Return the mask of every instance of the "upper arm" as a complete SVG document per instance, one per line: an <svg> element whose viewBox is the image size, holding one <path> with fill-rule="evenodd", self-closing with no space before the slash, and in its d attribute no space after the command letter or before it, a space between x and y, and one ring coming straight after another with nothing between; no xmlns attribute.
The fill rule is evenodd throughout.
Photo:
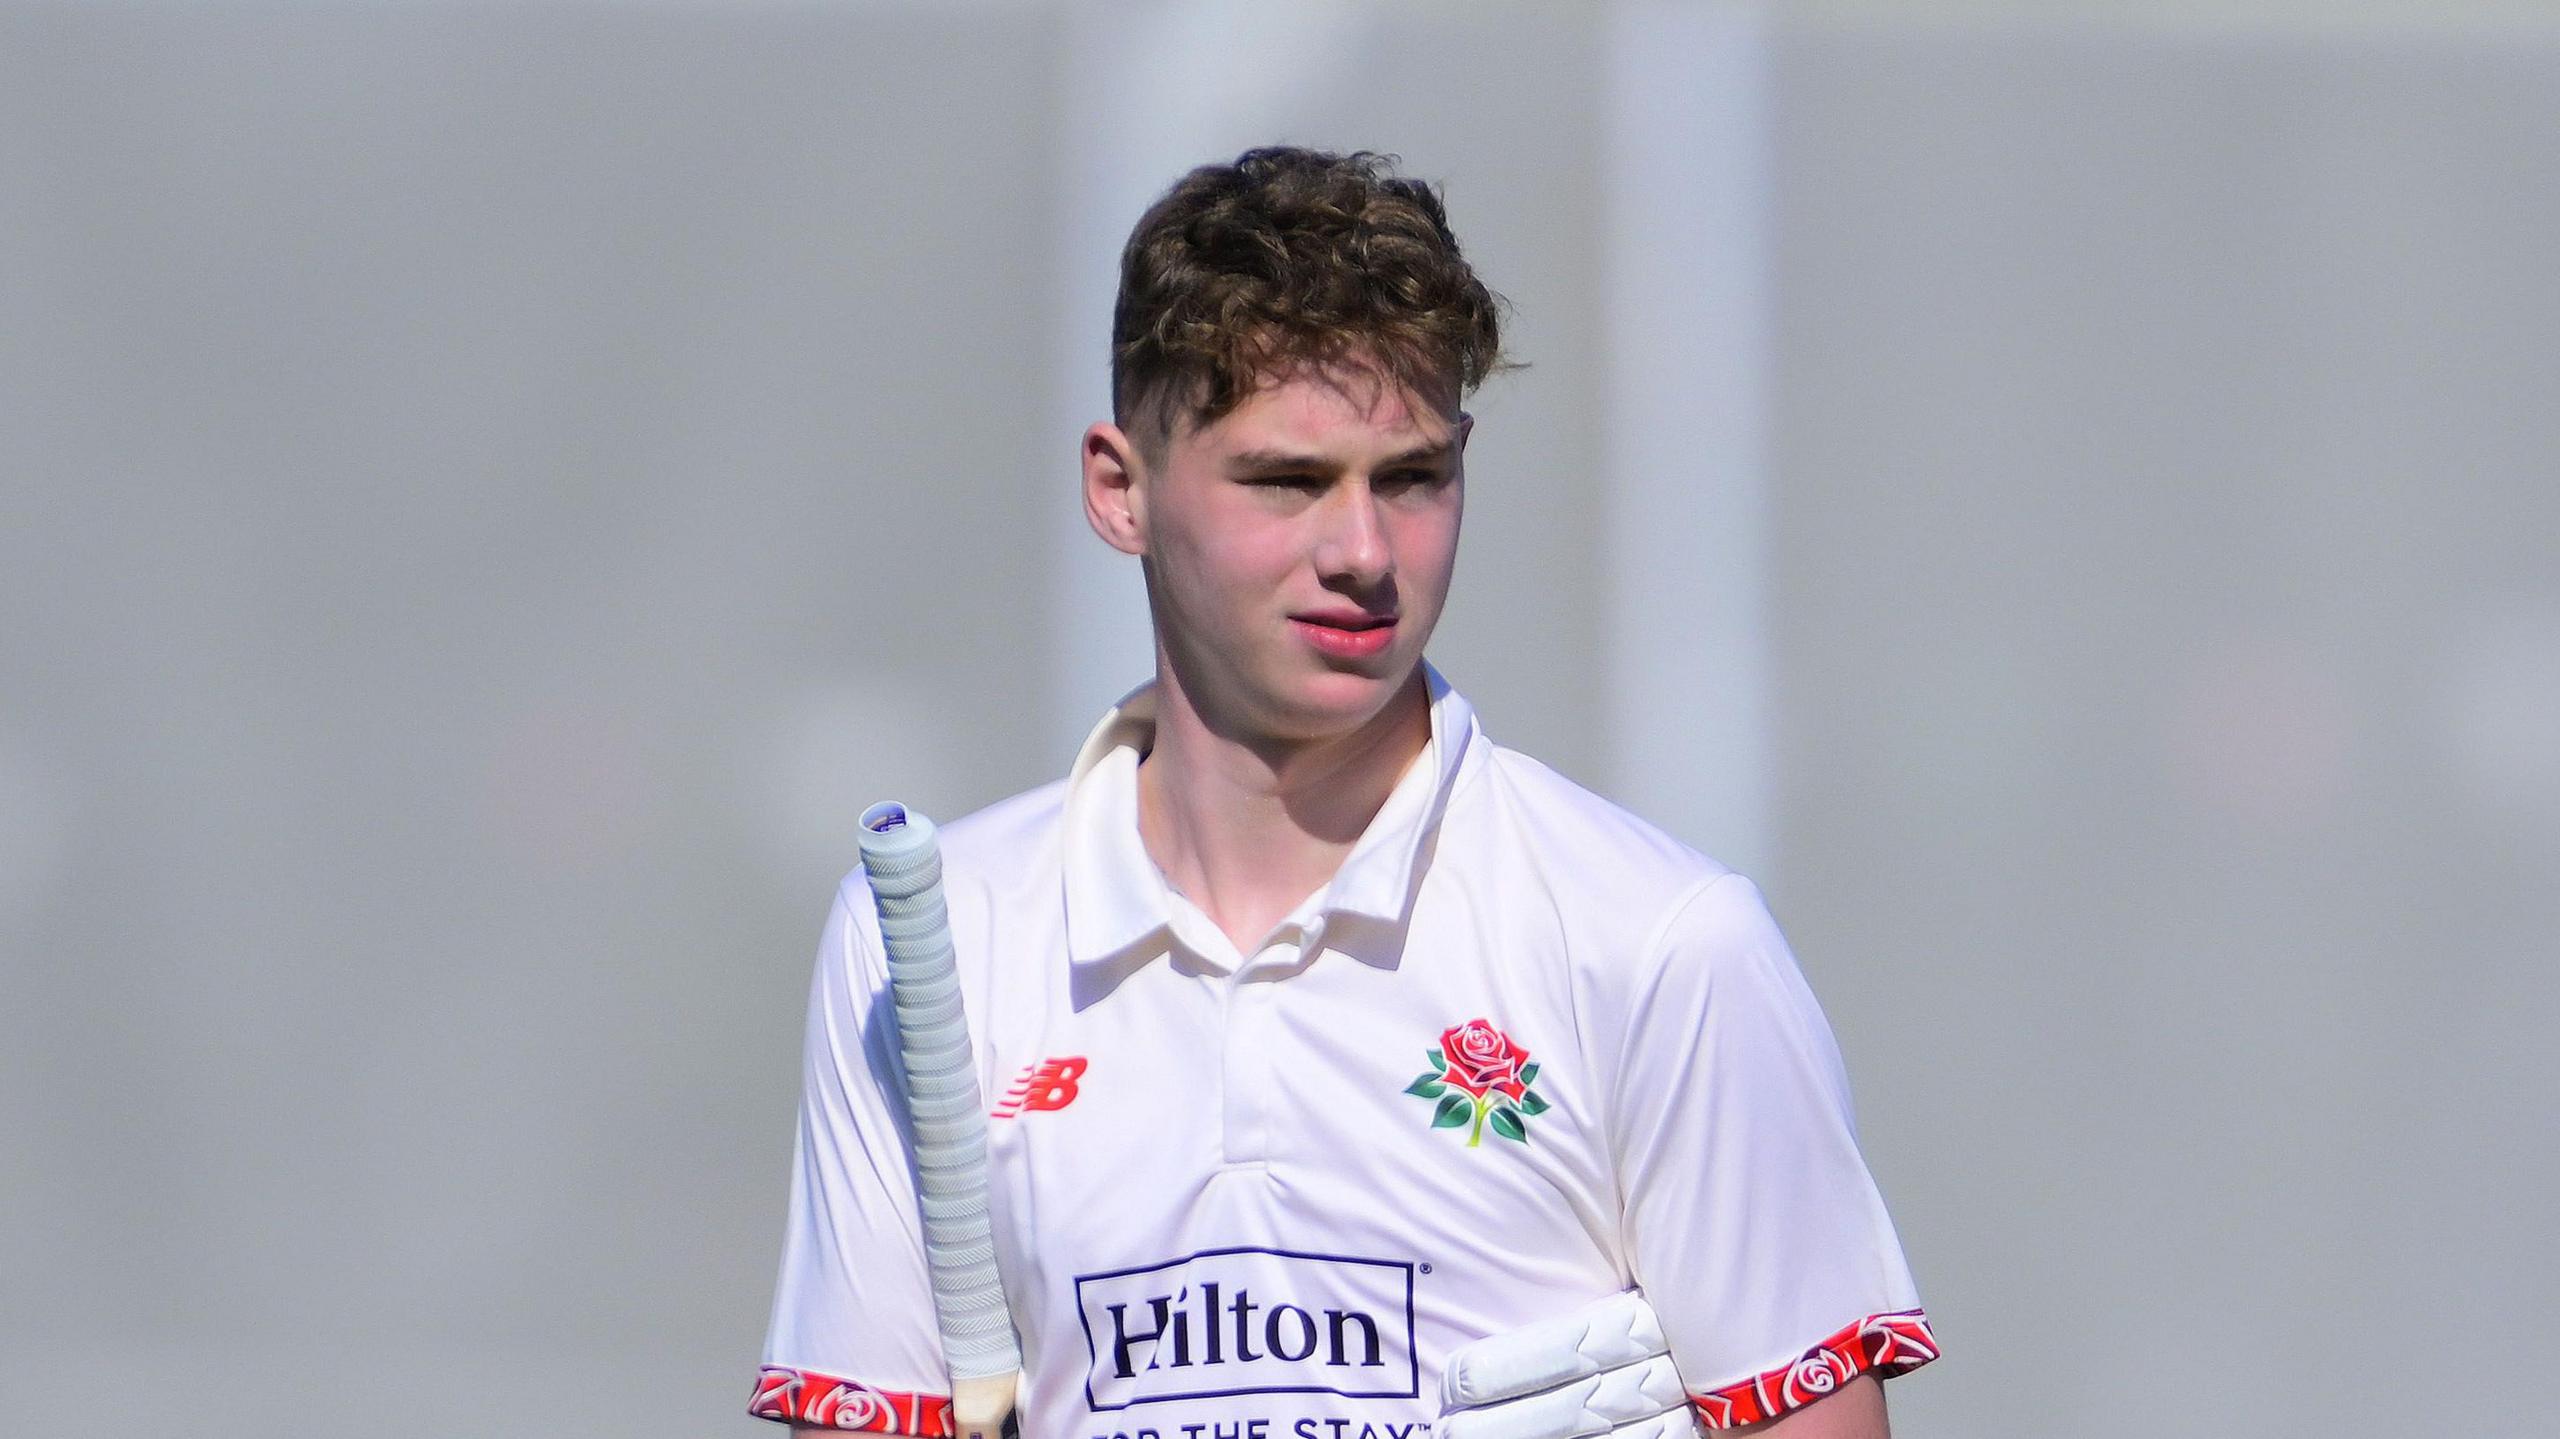
<svg viewBox="0 0 2560 1439"><path fill-rule="evenodd" d="M1610 1141L1622 1197L1622 1231L1630 1272L1660 1313L1676 1365L1710 1427L1743 1426L1803 1414L1811 1426L1787 1435L1819 1436L1859 1415L1858 1405L1812 1401L1878 1385L1853 1380L1915 1368L1936 1353L1889 1218L1858 1150L1845 1076L1829 1028L1755 887L1736 874L1697 885L1664 922L1624 1008L1623 1060L1610 1099Z"/></svg>
<svg viewBox="0 0 2560 1439"><path fill-rule="evenodd" d="M803 1087L783 1251L759 1383L749 1410L761 1417L832 1428L920 1434L946 1433L949 1383L938 1340L915 1193L912 1137L904 1117L895 1033L867 890L856 879L839 890L822 938L811 987L803 1056Z"/></svg>

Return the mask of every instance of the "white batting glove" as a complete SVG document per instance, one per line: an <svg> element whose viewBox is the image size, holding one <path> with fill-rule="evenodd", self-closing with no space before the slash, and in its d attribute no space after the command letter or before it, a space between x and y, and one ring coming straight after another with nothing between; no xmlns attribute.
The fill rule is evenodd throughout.
<svg viewBox="0 0 2560 1439"><path fill-rule="evenodd" d="M1688 1439L1699 1430L1686 1390L1672 1366L1659 1318L1639 1292L1617 1294L1562 1318L1530 1324L1461 1347L1452 1353L1442 1375L1442 1415L1434 1427L1434 1439L1578 1439L1606 1434L1611 1439Z"/></svg>

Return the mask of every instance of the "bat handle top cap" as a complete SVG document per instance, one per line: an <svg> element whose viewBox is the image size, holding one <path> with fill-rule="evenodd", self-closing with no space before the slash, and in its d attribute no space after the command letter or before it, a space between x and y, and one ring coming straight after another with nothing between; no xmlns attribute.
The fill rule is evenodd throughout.
<svg viewBox="0 0 2560 1439"><path fill-rule="evenodd" d="M863 811L857 833L858 844L876 892L892 892L903 898L917 898L934 885L939 874L937 831L932 819L900 802L884 801Z"/></svg>

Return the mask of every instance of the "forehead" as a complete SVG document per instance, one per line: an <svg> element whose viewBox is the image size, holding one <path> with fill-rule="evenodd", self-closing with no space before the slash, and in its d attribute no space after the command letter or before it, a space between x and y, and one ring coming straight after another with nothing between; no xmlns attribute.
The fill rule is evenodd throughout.
<svg viewBox="0 0 2560 1439"><path fill-rule="evenodd" d="M1216 453L1279 449L1336 450L1377 446L1401 449L1442 444L1452 435L1458 418L1455 393L1434 396L1397 383L1381 370L1365 366L1302 367L1265 380L1231 411L1203 424L1185 422L1175 437L1176 447Z"/></svg>

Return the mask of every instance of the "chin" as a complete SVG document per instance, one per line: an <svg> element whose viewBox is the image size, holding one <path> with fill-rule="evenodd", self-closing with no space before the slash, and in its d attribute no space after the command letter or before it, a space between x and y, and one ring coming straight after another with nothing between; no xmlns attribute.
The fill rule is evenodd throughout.
<svg viewBox="0 0 2560 1439"><path fill-rule="evenodd" d="M1288 713L1290 737L1307 739L1340 736L1357 730L1377 717L1399 694L1418 670L1418 660L1378 673L1336 669L1285 687L1282 706Z"/></svg>

